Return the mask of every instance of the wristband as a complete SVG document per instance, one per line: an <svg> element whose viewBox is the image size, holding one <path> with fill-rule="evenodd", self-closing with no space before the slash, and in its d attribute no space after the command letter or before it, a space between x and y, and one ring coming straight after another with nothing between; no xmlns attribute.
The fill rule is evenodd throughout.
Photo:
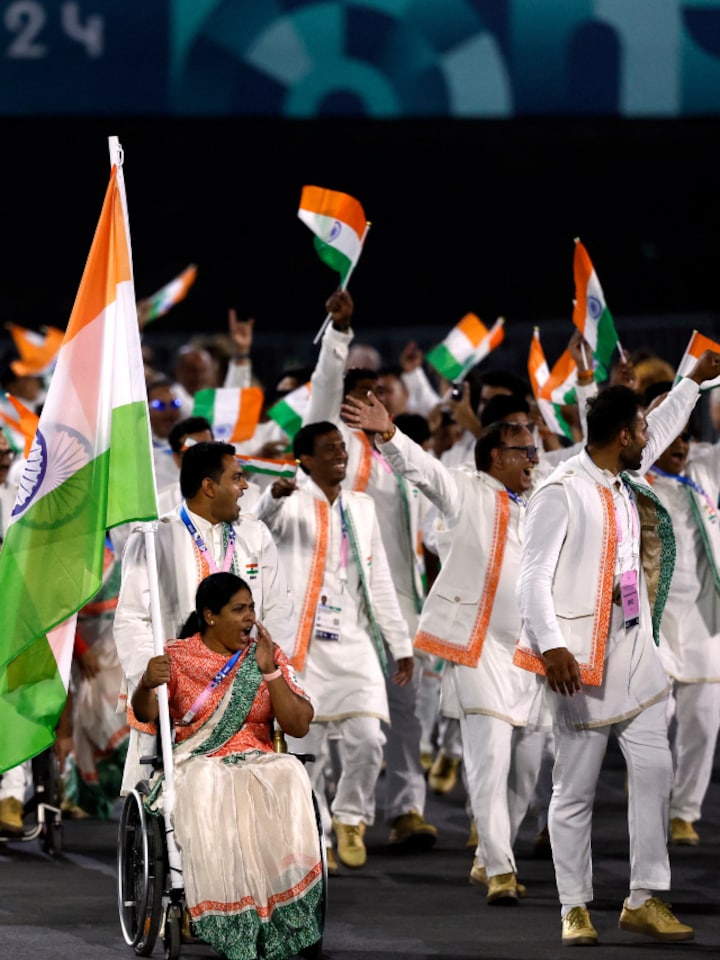
<svg viewBox="0 0 720 960"><path fill-rule="evenodd" d="M578 374L577 379L577 383L582 386L588 385L593 382L594 377L593 371L586 371Z"/></svg>
<svg viewBox="0 0 720 960"><path fill-rule="evenodd" d="M276 670L270 673L266 674L262 673L262 679L267 682L274 680L282 676L282 671L279 667Z"/></svg>

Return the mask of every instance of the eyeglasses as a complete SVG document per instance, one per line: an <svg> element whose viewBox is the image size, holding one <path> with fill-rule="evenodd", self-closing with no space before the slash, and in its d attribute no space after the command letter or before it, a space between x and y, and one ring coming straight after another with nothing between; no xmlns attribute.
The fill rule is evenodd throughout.
<svg viewBox="0 0 720 960"><path fill-rule="evenodd" d="M528 460L533 460L537 458L538 452L538 448L533 445L502 445L501 449L522 451L525 454Z"/></svg>
<svg viewBox="0 0 720 960"><path fill-rule="evenodd" d="M681 433L679 439L688 444L693 438L693 433L689 431L685 431Z"/></svg>
<svg viewBox="0 0 720 960"><path fill-rule="evenodd" d="M167 409L179 409L181 406L181 400L176 398L168 402L155 399L149 402L149 406L154 410L163 411Z"/></svg>

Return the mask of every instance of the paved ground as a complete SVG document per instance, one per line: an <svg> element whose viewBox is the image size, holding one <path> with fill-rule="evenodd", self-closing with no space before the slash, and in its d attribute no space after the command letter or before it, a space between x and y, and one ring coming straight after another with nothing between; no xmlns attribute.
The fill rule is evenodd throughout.
<svg viewBox="0 0 720 960"><path fill-rule="evenodd" d="M397 855L386 846L387 832L381 825L368 830L369 859L366 869L331 879L329 913L324 949L330 960L353 960L389 956L399 960L465 960L549 960L562 954L551 862L532 858L533 825L526 823L518 842L520 876L528 888L528 897L517 907L487 907L481 890L467 884L472 855L465 845L468 827L461 785L447 797L429 799L428 817L440 828L440 839L434 851L421 856ZM104 960L134 956L121 939L115 907L115 823L68 821L65 825L64 853L57 861L43 855L37 842L0 846L0 958L9 960ZM602 942L590 952L593 960L641 957L651 960L662 955L677 960L720 955L720 763L706 804L701 847L672 849L673 889L668 896L680 918L696 927L696 941L691 944L661 944L617 930L617 920L628 879L624 775L619 755L611 750L602 777L595 819L596 900L591 911ZM215 957L208 947L190 946L183 949L184 958ZM160 944L153 955L163 956Z"/></svg>

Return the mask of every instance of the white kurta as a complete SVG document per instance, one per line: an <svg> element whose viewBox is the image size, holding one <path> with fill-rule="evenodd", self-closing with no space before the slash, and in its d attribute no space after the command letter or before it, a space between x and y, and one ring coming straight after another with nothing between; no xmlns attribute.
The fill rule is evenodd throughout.
<svg viewBox="0 0 720 960"><path fill-rule="evenodd" d="M342 538L339 497L329 508L327 553L320 594L337 600L342 609L339 641L318 639L312 632L304 668L298 671L298 681L311 698L315 708L314 722L325 722L355 716L373 716L388 721L388 709L384 674L373 642L359 575L351 550L348 545L347 582L342 581ZM325 494L310 480L288 497L274 500L269 492L263 495L257 510L273 534L296 601L293 634L303 626L300 620L317 540L315 500L327 503ZM412 656L412 646L394 592L372 501L366 494L342 492L343 505L352 515L376 620L395 658ZM292 657L296 646L294 638L289 644L280 644L288 655ZM314 619L315 612L307 610L307 616Z"/></svg>

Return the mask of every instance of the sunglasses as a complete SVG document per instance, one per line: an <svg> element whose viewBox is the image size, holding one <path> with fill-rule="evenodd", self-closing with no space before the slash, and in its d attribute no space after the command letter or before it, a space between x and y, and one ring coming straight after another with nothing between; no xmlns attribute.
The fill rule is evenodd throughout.
<svg viewBox="0 0 720 960"><path fill-rule="evenodd" d="M181 406L181 400L176 398L168 402L155 399L149 402L149 406L154 410L163 411L167 409L179 409Z"/></svg>
<svg viewBox="0 0 720 960"><path fill-rule="evenodd" d="M536 459L538 452L538 448L533 445L502 445L501 449L522 451L526 455L527 459L532 460Z"/></svg>

